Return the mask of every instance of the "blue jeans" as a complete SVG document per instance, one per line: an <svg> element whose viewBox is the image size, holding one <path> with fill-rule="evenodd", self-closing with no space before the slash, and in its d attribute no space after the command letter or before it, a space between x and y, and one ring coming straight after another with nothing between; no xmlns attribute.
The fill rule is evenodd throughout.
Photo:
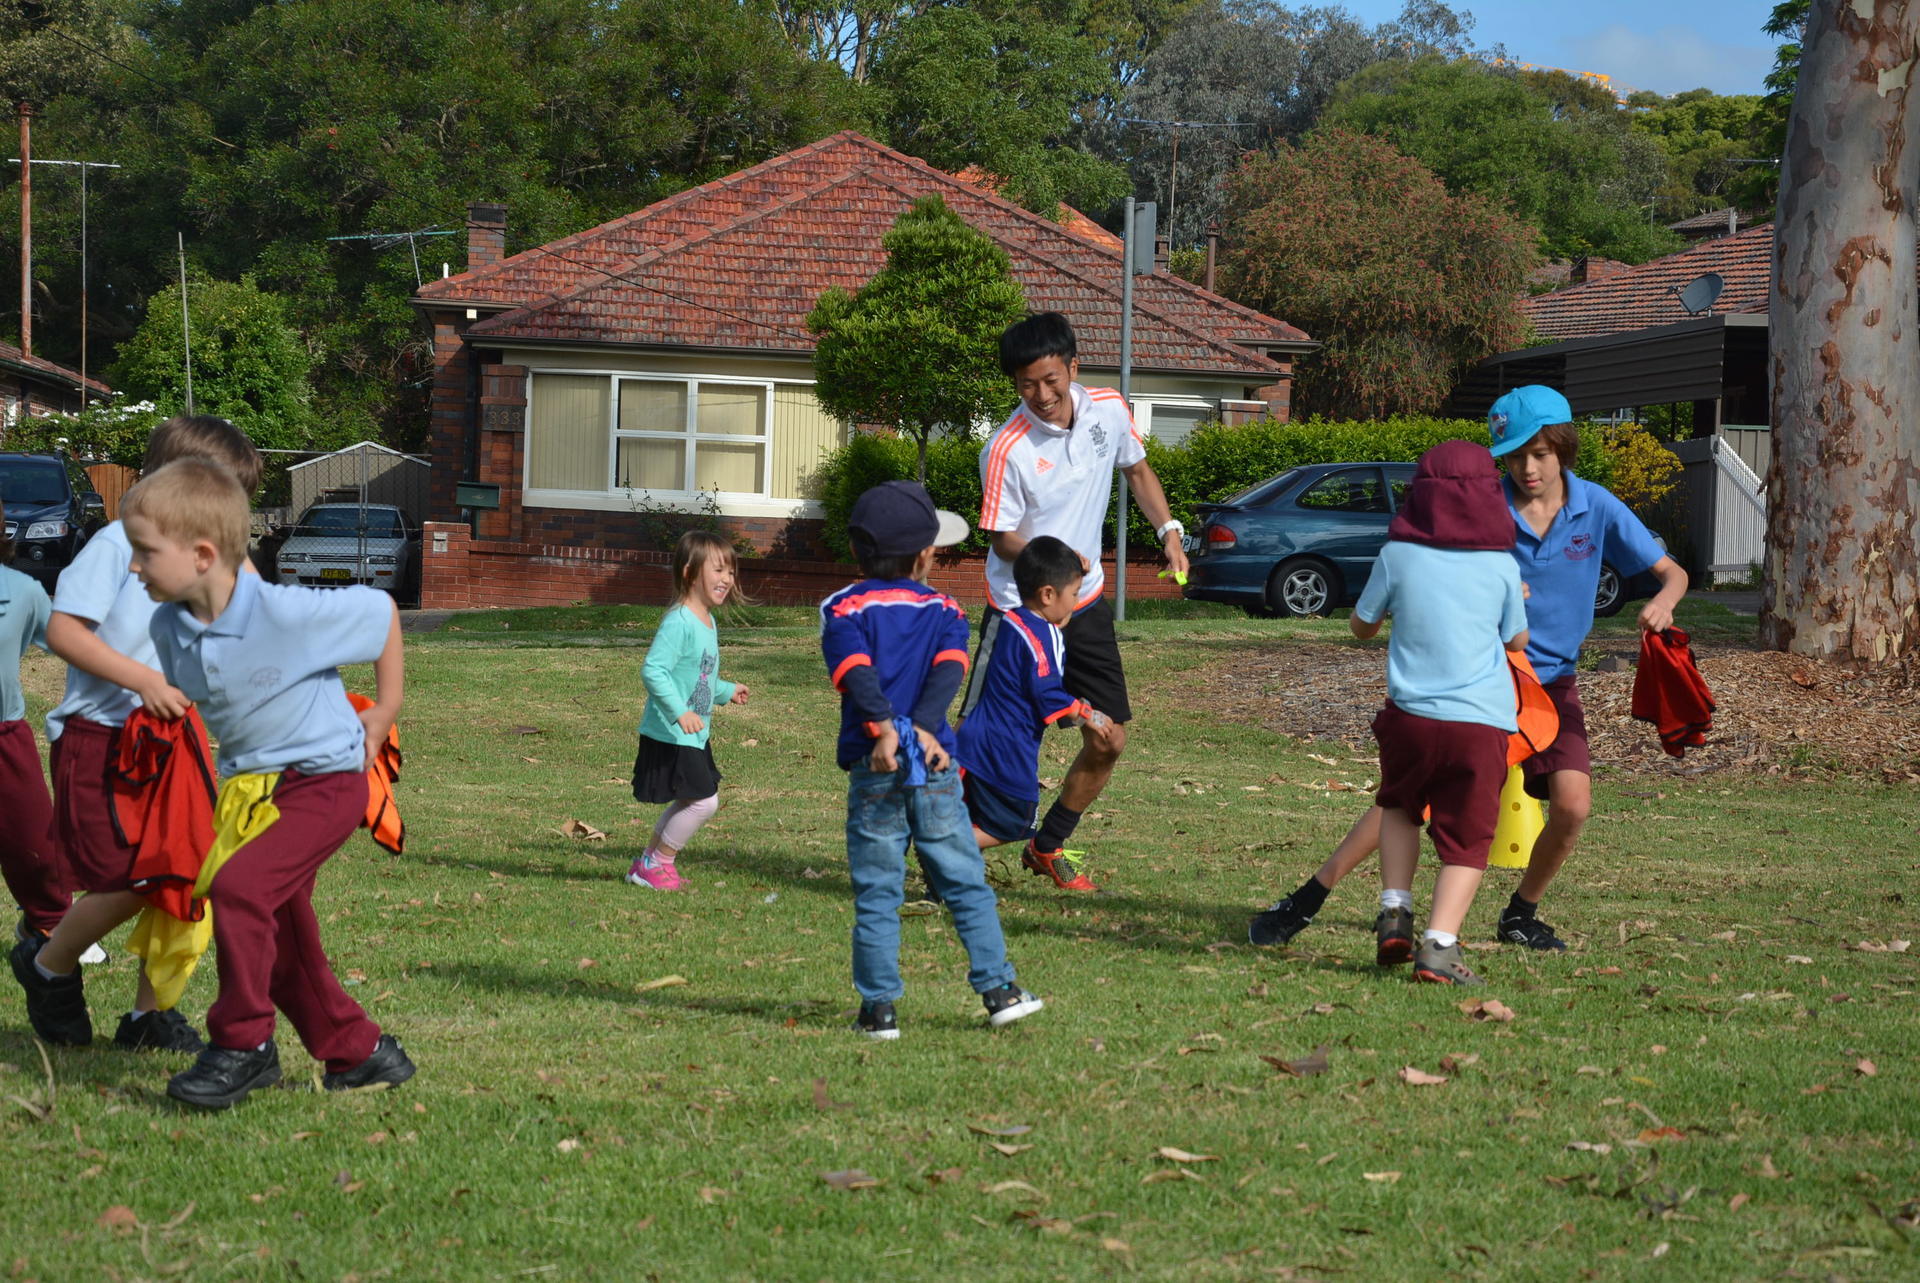
<svg viewBox="0 0 1920 1283"><path fill-rule="evenodd" d="M904 899L905 855L911 838L931 888L945 901L970 960L969 984L981 994L1015 980L1015 972L1007 958L995 894L985 881L985 864L971 831L956 767L930 773L925 787L909 789L900 784L905 772L887 775L857 764L849 769L847 836L848 865L856 900L852 940L852 966L855 987L865 1002L897 1001L904 992L898 964L900 933L899 911Z"/></svg>

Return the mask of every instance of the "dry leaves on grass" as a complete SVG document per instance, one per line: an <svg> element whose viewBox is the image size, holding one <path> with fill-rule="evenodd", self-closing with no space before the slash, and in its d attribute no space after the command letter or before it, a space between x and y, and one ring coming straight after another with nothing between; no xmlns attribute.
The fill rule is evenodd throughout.
<svg viewBox="0 0 1920 1283"><path fill-rule="evenodd" d="M844 1191L852 1191L879 1187L883 1182L862 1169L852 1168L821 1173L821 1179L831 1188Z"/></svg>
<svg viewBox="0 0 1920 1283"><path fill-rule="evenodd" d="M1495 999L1472 999L1459 1004L1459 1009L1472 1020L1502 1023L1511 1023L1516 1017L1512 1009Z"/></svg>
<svg viewBox="0 0 1920 1283"><path fill-rule="evenodd" d="M976 1123L967 1123L967 1130L978 1135L996 1137L1015 1137L1030 1133L1033 1129L1031 1125L1018 1124L1007 1126L998 1126Z"/></svg>
<svg viewBox="0 0 1920 1283"><path fill-rule="evenodd" d="M1169 1146L1161 1146L1155 1150L1152 1156L1178 1163L1193 1163L1217 1161L1217 1156L1193 1153L1180 1148Z"/></svg>
<svg viewBox="0 0 1920 1283"><path fill-rule="evenodd" d="M1449 1081L1448 1077L1429 1073L1413 1066L1404 1066L1397 1072L1397 1077L1404 1083L1411 1086L1432 1086L1443 1085Z"/></svg>
<svg viewBox="0 0 1920 1283"><path fill-rule="evenodd" d="M1323 1043L1305 1056L1290 1060L1262 1054L1259 1058L1285 1076L1304 1077L1325 1073L1328 1068L1328 1053L1331 1043Z"/></svg>
<svg viewBox="0 0 1920 1283"><path fill-rule="evenodd" d="M576 818L568 818L561 823L557 830L562 836L572 839L592 842L605 841L606 833Z"/></svg>
<svg viewBox="0 0 1920 1283"><path fill-rule="evenodd" d="M829 1094L828 1084L826 1078L815 1078L812 1082L811 1096L813 1107L817 1110L824 1112L854 1109L853 1102L834 1101Z"/></svg>

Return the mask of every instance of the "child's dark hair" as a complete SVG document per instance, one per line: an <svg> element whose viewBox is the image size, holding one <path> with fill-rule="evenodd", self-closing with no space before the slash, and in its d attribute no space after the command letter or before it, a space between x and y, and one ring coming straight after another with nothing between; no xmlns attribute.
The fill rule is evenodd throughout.
<svg viewBox="0 0 1920 1283"><path fill-rule="evenodd" d="M873 579L911 579L918 561L919 553L881 555L862 550L862 540L853 540L855 556L863 577Z"/></svg>
<svg viewBox="0 0 1920 1283"><path fill-rule="evenodd" d="M1057 312L1045 312L1031 315L1009 326L1000 338L1000 364L1004 374L1012 376L1019 370L1049 356L1057 356L1064 362L1070 363L1077 358L1077 342L1071 325L1065 316Z"/></svg>
<svg viewBox="0 0 1920 1283"><path fill-rule="evenodd" d="M1016 558L1013 569L1016 588L1023 602L1030 601L1038 596L1042 588L1050 586L1063 591L1084 576L1081 557L1075 550L1063 541L1053 536L1039 536L1027 543Z"/></svg>
<svg viewBox="0 0 1920 1283"><path fill-rule="evenodd" d="M694 584L702 573L709 559L718 556L735 566L735 583L728 596L728 604L754 604L741 588L738 578L738 556L732 543L720 534L706 530L687 530L679 538L672 553L672 568L675 604L682 602L692 593Z"/></svg>
<svg viewBox="0 0 1920 1283"><path fill-rule="evenodd" d="M193 457L207 458L229 471L250 497L260 487L262 460L255 446L238 428L225 419L209 415L182 415L170 418L153 429L149 436L142 472L149 474L178 459Z"/></svg>
<svg viewBox="0 0 1920 1283"><path fill-rule="evenodd" d="M1579 433L1577 427L1571 423L1542 426L1538 438L1549 445L1565 472L1574 468L1579 449Z"/></svg>

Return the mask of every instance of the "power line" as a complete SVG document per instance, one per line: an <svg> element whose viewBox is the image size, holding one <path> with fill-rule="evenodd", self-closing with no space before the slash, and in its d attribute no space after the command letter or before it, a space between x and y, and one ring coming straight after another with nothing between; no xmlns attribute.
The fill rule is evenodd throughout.
<svg viewBox="0 0 1920 1283"><path fill-rule="evenodd" d="M210 107L173 86L167 85L137 68L114 57L105 51L87 43L55 26L48 26L46 30L69 43L145 80L159 88L199 107L211 116L218 114ZM238 150L238 146L209 132L206 137L224 146Z"/></svg>

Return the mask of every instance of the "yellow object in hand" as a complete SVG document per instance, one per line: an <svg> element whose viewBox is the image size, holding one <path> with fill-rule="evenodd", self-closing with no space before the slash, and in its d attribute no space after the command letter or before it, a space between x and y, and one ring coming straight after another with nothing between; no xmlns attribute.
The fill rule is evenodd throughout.
<svg viewBox="0 0 1920 1283"><path fill-rule="evenodd" d="M1185 587L1188 580L1187 572L1168 569L1158 573L1158 577L1164 579L1170 577L1174 579L1177 585Z"/></svg>

